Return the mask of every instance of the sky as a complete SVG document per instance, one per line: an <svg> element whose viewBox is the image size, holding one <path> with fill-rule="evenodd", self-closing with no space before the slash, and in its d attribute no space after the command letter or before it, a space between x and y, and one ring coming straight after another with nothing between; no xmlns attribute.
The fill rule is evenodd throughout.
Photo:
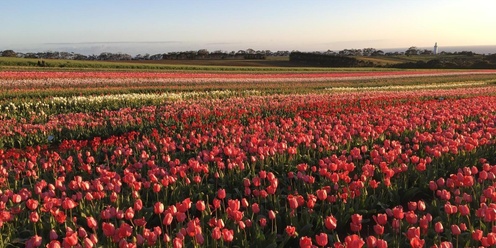
<svg viewBox="0 0 496 248"><path fill-rule="evenodd" d="M492 0L308 0L178 0L171 1L145 0L0 0L0 51L10 49L21 52L64 51L86 54L98 54L102 52L120 52L134 55L205 49L210 50L236 51L249 49L260 50L338 51L344 49L372 47L377 49L419 47L432 47L436 41L440 47L452 46L496 45L496 19L494 15L496 1Z"/></svg>

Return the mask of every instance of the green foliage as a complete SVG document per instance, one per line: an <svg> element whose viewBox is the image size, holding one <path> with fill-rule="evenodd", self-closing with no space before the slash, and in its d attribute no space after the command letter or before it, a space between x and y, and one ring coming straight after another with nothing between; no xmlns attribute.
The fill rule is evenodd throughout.
<svg viewBox="0 0 496 248"><path fill-rule="evenodd" d="M50 70L61 71L59 70L82 71L90 69L93 71L127 71L131 70L144 71L194 71L226 73L231 72L243 72L254 73L273 72L296 73L325 72L334 71L337 69L327 68L301 67L272 67L266 66L262 67L258 66L233 66L228 63L223 66L211 66L198 64L196 65L178 64L150 63L128 62L89 61L69 60L48 59L44 60L46 65L41 68L38 63L41 59L23 58L16 58L0 57L0 70L41 70L45 71ZM362 69L352 68L348 70L376 70L372 68ZM338 69L339 72L344 69Z"/></svg>
<svg viewBox="0 0 496 248"><path fill-rule="evenodd" d="M4 57L16 57L17 53L12 50L5 50L1 52L1 56Z"/></svg>
<svg viewBox="0 0 496 248"><path fill-rule="evenodd" d="M365 62L352 57L320 54L312 53L292 52L290 55L290 61L294 62L298 62L310 65L317 66L340 67L368 67L372 66L372 62Z"/></svg>

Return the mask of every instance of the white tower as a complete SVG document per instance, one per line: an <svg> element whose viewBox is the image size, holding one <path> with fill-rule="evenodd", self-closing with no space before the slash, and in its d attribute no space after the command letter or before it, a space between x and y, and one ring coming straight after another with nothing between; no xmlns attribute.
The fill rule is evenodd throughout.
<svg viewBox="0 0 496 248"><path fill-rule="evenodd" d="M437 55L438 51L437 41L434 46L434 50L433 51L434 55Z"/></svg>

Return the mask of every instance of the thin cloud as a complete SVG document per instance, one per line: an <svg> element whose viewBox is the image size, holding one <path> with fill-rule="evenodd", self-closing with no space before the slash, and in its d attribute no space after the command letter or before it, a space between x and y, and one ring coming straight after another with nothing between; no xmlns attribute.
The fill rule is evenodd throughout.
<svg viewBox="0 0 496 248"><path fill-rule="evenodd" d="M365 46L376 45L386 44L392 40L386 39L371 39L367 40L365 39L363 40L357 40L339 41L321 43L318 44L322 45L326 45L330 46L343 47L352 48L352 46L356 46L365 45Z"/></svg>
<svg viewBox="0 0 496 248"><path fill-rule="evenodd" d="M206 43L206 45L231 45L246 44L250 44L250 42L213 42L211 43Z"/></svg>
<svg viewBox="0 0 496 248"><path fill-rule="evenodd" d="M184 43L181 41L110 41L106 42L71 42L51 43L42 43L45 45L101 45L124 44L177 44Z"/></svg>

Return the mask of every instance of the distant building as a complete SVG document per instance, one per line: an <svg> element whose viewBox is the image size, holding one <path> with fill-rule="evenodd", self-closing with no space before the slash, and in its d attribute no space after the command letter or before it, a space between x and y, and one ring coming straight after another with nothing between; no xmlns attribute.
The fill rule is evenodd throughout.
<svg viewBox="0 0 496 248"><path fill-rule="evenodd" d="M438 50L437 41L434 46L433 54L436 55L438 54Z"/></svg>

